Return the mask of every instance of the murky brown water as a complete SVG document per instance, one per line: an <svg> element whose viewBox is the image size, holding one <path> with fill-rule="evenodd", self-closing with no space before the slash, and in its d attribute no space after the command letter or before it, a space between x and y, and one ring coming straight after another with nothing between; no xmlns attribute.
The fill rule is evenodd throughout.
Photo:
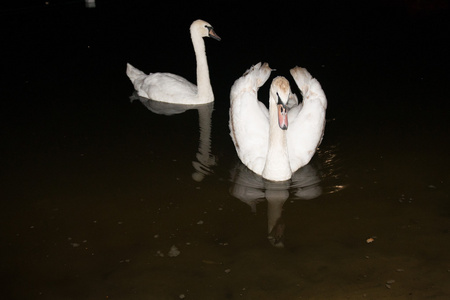
<svg viewBox="0 0 450 300"><path fill-rule="evenodd" d="M336 30L344 40L331 33L320 39L314 35L329 31L319 26L314 33L305 33L309 43L298 45L301 59L292 59L292 48L280 59L281 48L268 45L260 52L255 44L265 35L252 28L256 36L241 36L253 22L227 24L223 14L203 12L223 39L220 43L206 42L216 103L197 107L173 107L137 98L124 70L127 60L146 71L151 69L175 72L193 80L195 66L190 48L180 52L176 42L190 47L188 36L172 36L178 29L186 34L188 29L169 24L165 33L156 30L166 18L152 14L144 21L143 6L101 6L90 11L73 4L41 9L11 10L2 13L16 31L7 31L6 62L2 92L1 208L1 295L6 299L417 299L446 299L450 297L450 231L449 139L447 70L440 59L446 53L441 33L427 34L429 29L441 24L446 9L409 15L390 24L401 25L383 45L384 33L391 31L362 23L368 31L357 28L364 16L337 24ZM328 120L324 140L312 162L287 183L275 184L262 180L240 164L228 133L229 87L243 71L259 60L268 60L280 75L296 64L307 67L322 84L329 100ZM175 12L170 21L180 17L184 26L198 14ZM143 33L165 38L158 44L139 40ZM401 35L405 40L391 45ZM290 37L292 28L281 36ZM425 44L413 38L425 38Z"/></svg>

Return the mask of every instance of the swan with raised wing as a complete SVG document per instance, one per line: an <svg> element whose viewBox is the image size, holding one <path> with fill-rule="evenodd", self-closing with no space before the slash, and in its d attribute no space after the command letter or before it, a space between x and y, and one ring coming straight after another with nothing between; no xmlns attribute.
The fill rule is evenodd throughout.
<svg viewBox="0 0 450 300"><path fill-rule="evenodd" d="M280 75L272 80L269 92L269 110L257 97L258 89L269 79L272 70L267 63L258 63L245 72L243 76L236 80L231 89L230 96L230 118L229 123L230 133L240 160L251 170L266 179L274 181L280 181L289 180L295 171L309 163L322 139L325 126L325 115L327 104L327 100L319 82L304 68L296 67L290 70L290 72L301 92L304 99L300 104L296 95L292 93L288 80Z"/></svg>
<svg viewBox="0 0 450 300"><path fill-rule="evenodd" d="M214 97L210 81L209 72L203 37L210 37L220 41L220 37L215 32L210 24L202 20L196 20L191 24L190 29L191 37L195 53L197 66L197 86L187 80L181 76L169 73L151 73L148 75L134 67L128 63L126 72L139 96L158 101L179 104L202 104L214 101Z"/></svg>

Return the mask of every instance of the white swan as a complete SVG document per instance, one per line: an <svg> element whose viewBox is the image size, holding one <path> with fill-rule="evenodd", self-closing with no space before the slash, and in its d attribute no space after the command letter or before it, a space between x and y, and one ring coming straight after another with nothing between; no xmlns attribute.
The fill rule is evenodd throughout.
<svg viewBox="0 0 450 300"><path fill-rule="evenodd" d="M169 73L151 73L148 75L137 69L128 63L126 72L139 96L158 101L179 104L202 104L212 102L214 98L209 76L209 72L205 50L205 46L203 37L211 37L220 41L220 37L214 32L213 28L209 23L202 20L196 20L191 24L190 29L191 37L195 53L197 65L197 86L188 81L184 77Z"/></svg>
<svg viewBox="0 0 450 300"><path fill-rule="evenodd" d="M299 104L296 96L291 91L288 80L281 76L274 78L270 87L269 98L269 111L257 98L257 91L268 79L272 71L267 63L259 63L247 71L243 76L236 80L231 89L230 98L231 103L229 127L231 136L240 160L251 170L266 179L274 181L282 181L290 179L293 173L301 167L309 163L322 139L325 125L325 114L327 103L325 95L318 81L310 75L306 69L298 67L289 70L303 96L303 102ZM291 101L295 104L289 108L287 103Z"/></svg>

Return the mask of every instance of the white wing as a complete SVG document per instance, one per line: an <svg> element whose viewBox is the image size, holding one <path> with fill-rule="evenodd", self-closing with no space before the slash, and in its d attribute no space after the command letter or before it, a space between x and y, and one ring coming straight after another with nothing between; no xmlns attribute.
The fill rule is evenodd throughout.
<svg viewBox="0 0 450 300"><path fill-rule="evenodd" d="M177 103L181 103L194 102L198 97L197 90L197 86L188 81L182 77L171 73L153 73L146 78L142 87L137 93L141 92L147 95L147 98L166 102Z"/></svg>
<svg viewBox="0 0 450 300"><path fill-rule="evenodd" d="M161 101L171 103L178 103L182 104L187 103L194 103L198 100L197 86L180 76L169 73L152 73L148 75L129 64L127 64L127 74L133 84L135 89L138 93L139 96L157 101Z"/></svg>
<svg viewBox="0 0 450 300"><path fill-rule="evenodd" d="M267 81L272 71L267 63L263 64L259 63L250 68L243 76L236 80L231 89L230 96L230 122L229 120L230 133L238 155L241 160L246 166L257 174L261 174L265 163L268 148L269 124L268 109L257 98L258 89Z"/></svg>
<svg viewBox="0 0 450 300"><path fill-rule="evenodd" d="M289 125L287 132L288 146L291 168L292 172L309 163L321 141L323 136L325 125L325 115L327 104L326 97L319 82L314 78L310 74L305 68L296 67L290 70L291 74L302 93L303 97L303 101L298 108L292 108L288 115Z"/></svg>

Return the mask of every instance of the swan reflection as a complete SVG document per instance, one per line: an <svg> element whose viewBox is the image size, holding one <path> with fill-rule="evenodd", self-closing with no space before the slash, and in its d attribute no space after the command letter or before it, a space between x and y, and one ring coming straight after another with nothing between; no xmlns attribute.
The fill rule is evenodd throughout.
<svg viewBox="0 0 450 300"><path fill-rule="evenodd" d="M96 6L96 1L94 0L85 0L85 7L88 8L95 8Z"/></svg>
<svg viewBox="0 0 450 300"><path fill-rule="evenodd" d="M216 166L216 157L211 154L211 122L214 103L212 102L204 104L194 105L175 104L156 101L138 96L137 92L134 92L130 97L131 102L138 100L153 113L167 116L184 113L186 111L194 109L198 111L199 119L199 129L200 133L198 150L196 154L196 160L191 163L196 171L192 173L192 177L195 181L199 182L212 173L212 166Z"/></svg>
<svg viewBox="0 0 450 300"><path fill-rule="evenodd" d="M252 212L256 212L256 204L267 199L268 211L268 239L273 246L280 247L284 246L283 241L285 225L282 216L283 205L287 199L294 200L310 200L319 197L322 193L322 188L319 184L321 180L316 167L311 164L306 165L293 174L291 180L279 182L270 181L265 179L253 172L239 161L230 172L231 176L232 186L230 192L233 196L246 203L251 207Z"/></svg>

